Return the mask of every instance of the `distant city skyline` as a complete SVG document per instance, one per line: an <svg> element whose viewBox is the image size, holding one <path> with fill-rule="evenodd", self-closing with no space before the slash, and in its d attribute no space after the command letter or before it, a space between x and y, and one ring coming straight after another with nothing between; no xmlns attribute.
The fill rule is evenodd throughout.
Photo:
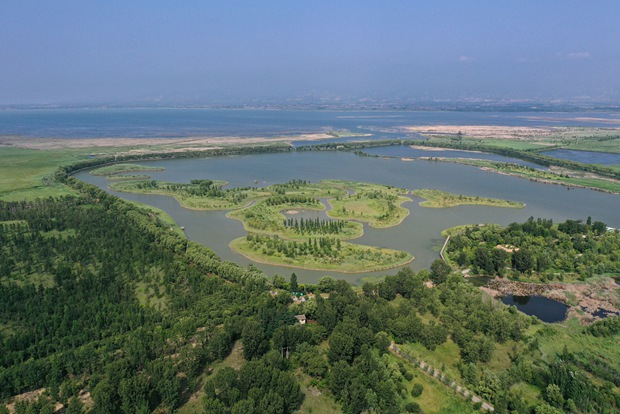
<svg viewBox="0 0 620 414"><path fill-rule="evenodd" d="M550 2L441 1L433 2L396 1L385 3L366 1L260 2L238 1L223 2L109 1L105 2L4 0L0 5L0 105L113 103L120 104L240 104L305 101L346 102L503 101L620 102L620 48L616 45L620 35L620 2L606 0L593 3L578 1Z"/></svg>

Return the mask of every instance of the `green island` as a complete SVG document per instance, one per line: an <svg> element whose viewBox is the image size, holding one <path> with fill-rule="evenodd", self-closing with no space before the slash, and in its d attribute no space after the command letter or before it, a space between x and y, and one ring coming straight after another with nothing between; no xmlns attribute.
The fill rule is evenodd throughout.
<svg viewBox="0 0 620 414"><path fill-rule="evenodd" d="M222 189L228 182L205 179L195 179L188 183L179 183L154 180L146 180L115 182L111 184L110 188L116 191L143 194L156 194L174 197L184 208L207 210L227 210L242 207L259 198L270 194L261 189L251 188L240 188Z"/></svg>
<svg viewBox="0 0 620 414"><path fill-rule="evenodd" d="M117 174L135 172L155 172L165 170L161 167L147 166L136 164L120 163L118 164L114 164L108 165L95 169L90 172L92 175L103 176L109 176Z"/></svg>
<svg viewBox="0 0 620 414"><path fill-rule="evenodd" d="M424 207L437 208L444 208L462 205L481 205L508 208L524 208L526 204L519 202L475 196L458 195L438 190L430 189L417 189L411 193L426 200L419 204Z"/></svg>
<svg viewBox="0 0 620 414"><path fill-rule="evenodd" d="M405 202L412 201L409 197L404 196L408 191L400 188L375 184L335 180L322 180L322 184L339 186L348 190L347 195L333 198L329 200L331 208L327 213L330 217L340 219L355 220L367 223L372 227L383 228L395 226L401 223L409 214L409 210L401 206Z"/></svg>
<svg viewBox="0 0 620 414"><path fill-rule="evenodd" d="M109 175L105 177L109 181L141 181L148 180L152 177L151 176L144 174L118 174L114 175Z"/></svg>
<svg viewBox="0 0 620 414"><path fill-rule="evenodd" d="M328 270L345 273L357 273L384 270L405 265L413 260L413 256L407 252L342 242L337 237L308 237L306 241L288 241L277 236L267 236L256 234L248 234L247 236L233 240L229 245L232 249L255 261L275 265L316 270Z"/></svg>

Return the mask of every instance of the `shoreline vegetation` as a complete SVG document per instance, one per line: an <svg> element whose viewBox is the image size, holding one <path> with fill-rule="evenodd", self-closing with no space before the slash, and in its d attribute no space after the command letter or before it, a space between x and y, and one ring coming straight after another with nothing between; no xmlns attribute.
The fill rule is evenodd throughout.
<svg viewBox="0 0 620 414"><path fill-rule="evenodd" d="M462 205L480 205L504 208L524 208L525 204L521 202L475 196L458 195L438 190L430 189L418 189L411 192L415 195L426 200L419 203L419 206L431 208L447 208Z"/></svg>
<svg viewBox="0 0 620 414"><path fill-rule="evenodd" d="M475 166L483 170L499 174L503 174L548 184L565 186L569 188L588 188L593 190L611 193L620 194L620 180L608 178L603 178L590 173L578 172L567 169L552 167L548 170L539 170L534 168L511 163L474 159L437 157L432 160Z"/></svg>
<svg viewBox="0 0 620 414"><path fill-rule="evenodd" d="M407 252L349 243L342 243L341 240L360 238L364 232L362 221L379 229L398 225L410 212L400 205L412 199L402 196L407 190L383 185L341 180L324 180L314 184L301 179L259 188L253 187L223 189L227 182L203 179L193 180L188 184L151 180L115 182L110 185L113 190L142 194L160 194L175 197L183 207L207 210L230 210L226 217L241 221L245 230L257 238L255 243L244 242L243 238L231 241L230 248L255 262L314 270L326 270L344 273L356 273L389 269L402 266L412 261L414 257ZM287 218L281 211L314 210L326 210L321 199L326 199L331 208L327 213L328 219ZM307 249L315 246L318 241L322 249ZM324 247L333 245L338 247L337 251Z"/></svg>
<svg viewBox="0 0 620 414"><path fill-rule="evenodd" d="M117 164L113 164L100 167L95 169L89 173L96 176L113 176L117 174L127 173L144 172L153 172L164 171L164 167L147 166L135 164L121 163Z"/></svg>
<svg viewBox="0 0 620 414"><path fill-rule="evenodd" d="M380 271L403 266L414 260L414 256L407 252L345 242L341 242L336 238L311 238L306 242L288 241L277 236L258 236L249 234L248 236L235 239L229 245L234 251L255 262L291 268L296 268L319 271L330 271L349 274Z"/></svg>

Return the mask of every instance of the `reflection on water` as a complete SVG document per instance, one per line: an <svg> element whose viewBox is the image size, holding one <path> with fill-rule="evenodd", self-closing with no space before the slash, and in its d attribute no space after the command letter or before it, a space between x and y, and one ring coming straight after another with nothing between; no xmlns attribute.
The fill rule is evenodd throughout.
<svg viewBox="0 0 620 414"><path fill-rule="evenodd" d="M513 296L513 299L516 304L522 305L526 305L528 304L530 300L530 296L515 296L517 295Z"/></svg>
<svg viewBox="0 0 620 414"><path fill-rule="evenodd" d="M541 321L551 323L563 321L566 317L568 306L560 302L540 296L516 296L510 295L500 299L504 304L516 306L518 310L526 314L538 317Z"/></svg>
<svg viewBox="0 0 620 414"><path fill-rule="evenodd" d="M303 179L315 182L324 179L356 180L396 186L409 189L432 188L453 193L505 199L524 202L527 206L522 209L499 208L480 206L464 206L442 209L422 208L418 204L422 199L411 196L414 201L402 204L412 212L399 226L385 229L374 229L364 224L364 235L354 241L365 244L408 251L416 257L410 266L416 270L427 268L438 256L438 248L443 242L441 230L463 224L494 223L505 225L517 221L526 221L530 216L550 218L557 222L569 219L583 219L589 216L613 227L620 227L620 196L583 189L568 191L562 186L549 185L481 170L475 167L456 164L420 160L405 162L400 160L362 157L346 152L295 152L283 154L261 154L227 157L149 161L142 164L165 167L166 171L150 173L153 179L188 183L191 179L204 178L229 181L230 186L254 186L256 182L265 185L285 182L294 179ZM113 193L119 196L159 207L172 216L180 226L184 226L188 237L208 246L224 259L247 265L250 261L234 252L227 246L231 240L246 234L240 221L228 219L224 211L199 211L182 208L176 200L165 196ZM301 283L314 282L330 272L311 271L295 269ZM331 273L334 277L345 278L353 283L359 283L361 277L394 274L398 269L387 271L352 275ZM76 177L100 186L110 191L105 178L93 176L84 171L78 173ZM269 275L277 274L289 276L293 269L255 264Z"/></svg>

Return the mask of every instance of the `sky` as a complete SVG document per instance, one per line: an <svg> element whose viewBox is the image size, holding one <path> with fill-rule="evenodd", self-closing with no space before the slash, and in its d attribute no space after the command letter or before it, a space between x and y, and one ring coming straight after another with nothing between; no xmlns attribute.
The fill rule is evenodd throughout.
<svg viewBox="0 0 620 414"><path fill-rule="evenodd" d="M321 1L260 1L56 0L1 0L0 5L0 104L143 103L247 103L266 100L287 102L302 98L323 99L331 101L369 99L402 100L465 99L583 99L620 101L620 0L602 0L594 2L564 0L472 1Z"/></svg>

